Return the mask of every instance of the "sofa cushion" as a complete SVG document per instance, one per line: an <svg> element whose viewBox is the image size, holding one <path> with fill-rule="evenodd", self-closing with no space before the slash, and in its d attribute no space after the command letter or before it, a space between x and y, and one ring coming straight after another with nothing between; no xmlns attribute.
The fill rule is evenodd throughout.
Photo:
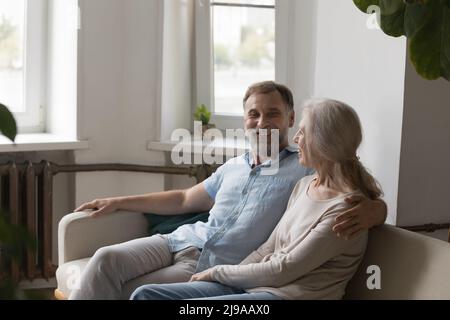
<svg viewBox="0 0 450 320"><path fill-rule="evenodd" d="M198 221L206 222L209 216L209 212L199 212L201 213L196 213L176 215L166 216L154 214L143 214L147 220L148 224L148 232L149 236L157 234L167 234L172 232L182 225L187 224L192 224Z"/></svg>
<svg viewBox="0 0 450 320"><path fill-rule="evenodd" d="M345 299L399 299L403 300L426 299L450 299L450 244L443 241L388 225L372 228L369 234L369 240L365 256L357 272L347 287ZM379 266L381 288L370 290L367 285L368 278L374 275L373 271L368 270L368 266Z"/></svg>

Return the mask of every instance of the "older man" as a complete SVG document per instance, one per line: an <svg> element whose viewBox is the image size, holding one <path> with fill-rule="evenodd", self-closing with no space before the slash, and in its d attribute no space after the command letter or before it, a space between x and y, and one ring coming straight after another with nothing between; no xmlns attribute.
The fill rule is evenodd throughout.
<svg viewBox="0 0 450 320"><path fill-rule="evenodd" d="M169 235L157 235L99 249L90 261L82 275L80 288L72 292L70 299L113 299L128 298L129 292L122 292L123 283L139 276L146 275L148 283L168 283L188 281L193 274L219 264L237 264L267 239L285 211L289 197L297 181L311 173L298 164L297 151L288 145L288 129L294 125L295 117L292 92L285 86L272 82L264 82L250 86L244 98L244 122L246 130L255 129L279 130L279 150L270 150L269 155L278 152L278 169L275 175L261 174L264 169L271 166L271 159L262 157L256 152L250 152L230 160L220 167L213 175L203 182L187 190L170 191L143 195L96 200L83 205L75 211L94 209L92 216L107 214L119 209L133 211L138 213L149 212L165 215L171 215L204 211L211 211L207 223L201 222L182 226ZM375 201L356 199L348 199L356 205L340 217L333 229L341 237L351 237L356 235L362 230L385 222L387 208L382 200Z"/></svg>

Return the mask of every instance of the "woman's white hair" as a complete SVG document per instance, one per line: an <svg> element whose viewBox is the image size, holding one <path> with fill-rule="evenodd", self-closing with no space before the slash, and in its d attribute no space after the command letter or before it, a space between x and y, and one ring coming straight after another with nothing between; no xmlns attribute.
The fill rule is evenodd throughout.
<svg viewBox="0 0 450 320"><path fill-rule="evenodd" d="M358 116L354 109L345 103L336 100L328 99L315 99L305 102L303 110L303 116L307 118L305 129L306 151L310 159L319 164L322 175L328 176L338 188L355 190L359 190L364 193L367 197L374 199L379 197L382 193L378 183L367 171L360 161L357 155L357 150L362 140L362 127Z"/></svg>

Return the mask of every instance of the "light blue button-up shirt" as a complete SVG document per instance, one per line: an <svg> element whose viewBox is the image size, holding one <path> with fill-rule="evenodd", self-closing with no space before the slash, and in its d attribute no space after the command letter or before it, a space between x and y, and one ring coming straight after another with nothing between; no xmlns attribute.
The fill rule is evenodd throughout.
<svg viewBox="0 0 450 320"><path fill-rule="evenodd" d="M312 171L301 166L298 161L298 154L294 148L288 147L281 152L279 158L279 167L276 175L265 175L260 173L265 167L270 166L270 162L252 168L253 160L249 153L228 161L223 165L210 177L203 182L206 190L215 203L211 210L208 221L182 226L167 236L172 252L180 251L190 246L194 246L202 249L197 269L198 272L219 264L238 264L253 251L266 241L282 216L286 208L291 193L297 182L303 177L312 173Z"/></svg>

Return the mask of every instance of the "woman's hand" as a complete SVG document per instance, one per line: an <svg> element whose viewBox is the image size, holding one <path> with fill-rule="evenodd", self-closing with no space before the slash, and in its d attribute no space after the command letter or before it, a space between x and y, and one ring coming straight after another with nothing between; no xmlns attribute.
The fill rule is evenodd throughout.
<svg viewBox="0 0 450 320"><path fill-rule="evenodd" d="M353 196L345 199L345 201L354 206L336 217L336 222L332 229L337 235L337 236L348 240L357 237L362 231L367 230L375 226L383 224L386 218L387 212L386 204L381 199L371 200L361 196Z"/></svg>
<svg viewBox="0 0 450 320"><path fill-rule="evenodd" d="M210 268L199 273L193 274L190 280L190 282L195 281L205 281L212 282L214 281L212 277L212 269Z"/></svg>
<svg viewBox="0 0 450 320"><path fill-rule="evenodd" d="M100 215L111 213L119 209L119 202L118 198L108 198L104 199L97 199L90 202L88 202L82 205L75 210L75 212L78 212L83 211L89 209L93 209L94 211L89 215L92 217L96 217Z"/></svg>

